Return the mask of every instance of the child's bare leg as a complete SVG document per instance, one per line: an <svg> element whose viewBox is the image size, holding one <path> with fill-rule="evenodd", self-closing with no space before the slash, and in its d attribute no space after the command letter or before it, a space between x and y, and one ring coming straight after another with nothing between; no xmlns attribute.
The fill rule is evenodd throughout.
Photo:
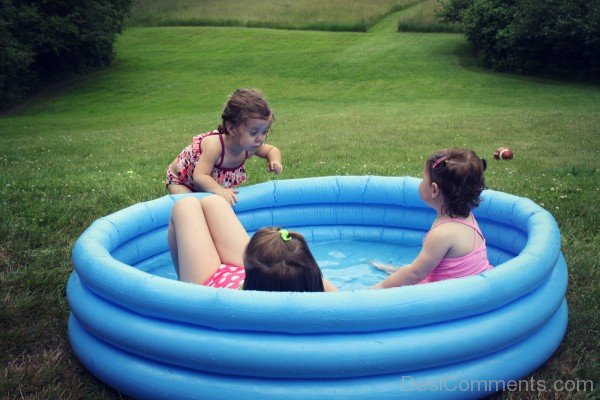
<svg viewBox="0 0 600 400"><path fill-rule="evenodd" d="M176 266L180 280L201 284L213 275L219 268L221 261L210 232L201 203L197 198L189 197L177 201L173 207L169 230L169 244L171 248L171 255L176 254L173 261Z"/></svg>
<svg viewBox="0 0 600 400"><path fill-rule="evenodd" d="M393 274L401 268L399 266L395 266L378 262L373 260L371 263L375 268L381 271L385 272L389 274Z"/></svg>
<svg viewBox="0 0 600 400"><path fill-rule="evenodd" d="M243 266L243 256L246 246L249 241L249 236L231 207L227 201L222 196L211 195L201 199L202 206L206 220L208 226L214 243L222 263Z"/></svg>
<svg viewBox="0 0 600 400"><path fill-rule="evenodd" d="M169 193L175 195L173 194L178 194L191 193L192 191L187 187L183 185L177 184L167 184L166 187Z"/></svg>

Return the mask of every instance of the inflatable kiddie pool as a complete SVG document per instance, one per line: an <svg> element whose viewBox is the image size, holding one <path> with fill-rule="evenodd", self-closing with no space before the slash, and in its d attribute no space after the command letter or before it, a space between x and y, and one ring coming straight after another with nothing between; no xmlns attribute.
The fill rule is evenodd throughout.
<svg viewBox="0 0 600 400"><path fill-rule="evenodd" d="M386 177L325 177L268 182L241 189L235 210L250 233L263 226L276 225L302 232L307 238L326 276L343 289L337 293L262 292L218 289L176 281L168 251L167 224L176 197L167 196L130 207L95 221L78 239L73 250L74 271L68 281L67 294L70 307L69 336L74 352L87 369L107 384L125 394L142 399L328 399L479 398L531 373L553 354L563 338L567 322L566 290L567 278L566 263L560 251L560 234L552 216L532 201L487 189L475 214L488 242L488 255L495 268L479 275L429 284L383 290L365 290L384 276L374 272L368 261L373 258L386 262L408 262L418 253L421 242L435 215L418 197L418 179Z"/></svg>

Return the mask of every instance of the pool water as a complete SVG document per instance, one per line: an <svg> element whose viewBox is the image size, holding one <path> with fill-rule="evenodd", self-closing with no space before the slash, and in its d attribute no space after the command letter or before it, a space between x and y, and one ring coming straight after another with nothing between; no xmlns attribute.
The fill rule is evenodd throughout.
<svg viewBox="0 0 600 400"><path fill-rule="evenodd" d="M379 242L340 241L314 243L310 245L311 250L323 272L324 276L336 286L342 290L354 290L365 289L383 280L387 274L374 268L371 263L372 260L397 266L409 264L418 254L421 249L421 246L410 246Z"/></svg>
<svg viewBox="0 0 600 400"><path fill-rule="evenodd" d="M411 246L394 243L358 241L322 241L308 244L325 277L341 290L356 290L365 289L377 283L386 277L386 273L378 270L371 265L372 260L394 265L405 265L410 263L418 254L421 249L421 246ZM145 260L134 266L139 269L158 276L176 280L177 278L169 252L165 252Z"/></svg>

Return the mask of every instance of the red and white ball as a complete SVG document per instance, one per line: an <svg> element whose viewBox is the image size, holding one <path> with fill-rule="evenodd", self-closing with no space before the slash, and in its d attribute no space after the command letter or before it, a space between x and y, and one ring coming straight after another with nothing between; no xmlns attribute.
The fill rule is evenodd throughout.
<svg viewBox="0 0 600 400"><path fill-rule="evenodd" d="M513 159L513 151L510 149L505 147L501 147L494 150L494 157L495 159L504 160L508 160Z"/></svg>

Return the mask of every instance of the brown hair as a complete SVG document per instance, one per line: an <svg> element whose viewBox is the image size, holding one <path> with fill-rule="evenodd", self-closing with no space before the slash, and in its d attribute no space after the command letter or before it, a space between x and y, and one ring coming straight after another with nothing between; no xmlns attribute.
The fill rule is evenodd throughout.
<svg viewBox="0 0 600 400"><path fill-rule="evenodd" d="M426 169L432 182L436 183L441 191L444 203L442 210L451 217L458 216L466 218L472 210L479 205L481 192L485 189L484 172L486 168L486 161L480 158L471 150L453 148L436 152L426 162Z"/></svg>
<svg viewBox="0 0 600 400"><path fill-rule="evenodd" d="M223 134L229 134L227 127L227 122L231 123L235 126L239 126L251 118L260 118L267 119L271 116L274 117L270 107L263 95L258 90L252 89L237 89L229 97L224 107L221 118L223 123L218 127L218 131Z"/></svg>
<svg viewBox="0 0 600 400"><path fill-rule="evenodd" d="M243 286L245 290L278 291L314 292L324 292L322 273L305 240L299 233L289 232L289 240L283 240L279 227L269 227L258 230L251 238L246 248L244 256L244 264L246 275Z"/></svg>

